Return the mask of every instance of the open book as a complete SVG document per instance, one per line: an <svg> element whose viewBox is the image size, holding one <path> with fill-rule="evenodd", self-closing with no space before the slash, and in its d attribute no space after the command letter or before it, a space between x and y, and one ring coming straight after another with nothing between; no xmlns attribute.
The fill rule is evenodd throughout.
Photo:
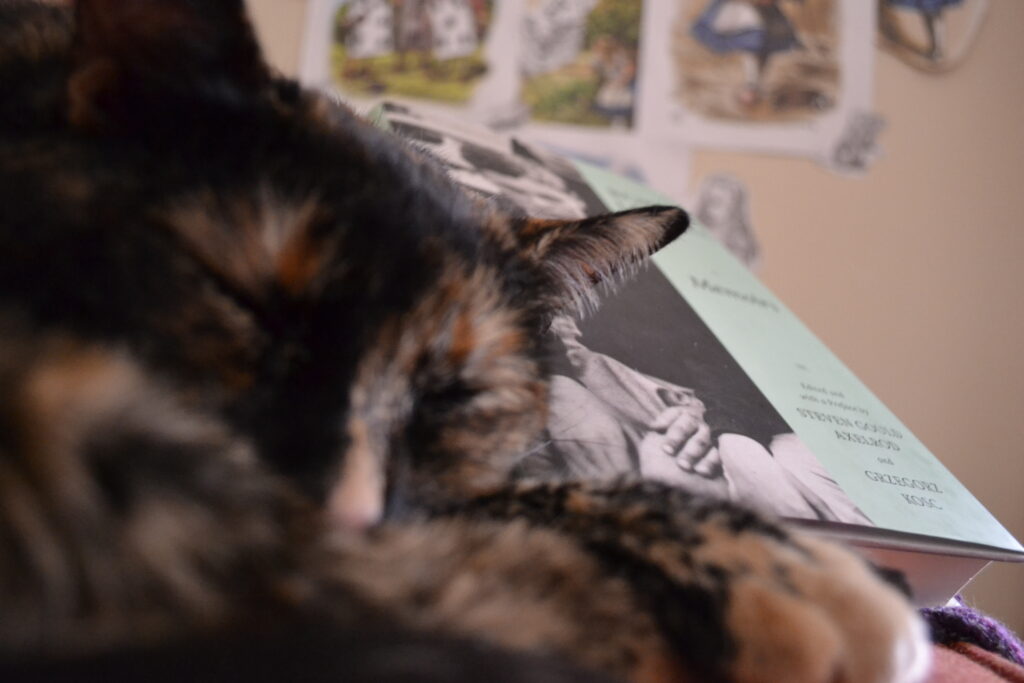
<svg viewBox="0 0 1024 683"><path fill-rule="evenodd" d="M599 311L583 320L559 319L553 324L550 345L554 372L547 440L521 462L520 475L535 478L606 478L627 475L661 480L772 512L821 534L857 545L878 564L904 572L920 605L944 603L991 560L1024 561L1024 549L905 426L767 288L698 224L654 257L654 264L603 301ZM372 114L377 121L438 155L456 180L515 211L549 217L581 216L671 201L648 188L594 166L562 158L507 136L385 103Z"/></svg>

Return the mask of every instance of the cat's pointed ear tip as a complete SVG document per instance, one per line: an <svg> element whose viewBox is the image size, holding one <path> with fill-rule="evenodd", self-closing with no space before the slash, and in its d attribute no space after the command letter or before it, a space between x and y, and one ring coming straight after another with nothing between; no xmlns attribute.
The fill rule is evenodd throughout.
<svg viewBox="0 0 1024 683"><path fill-rule="evenodd" d="M657 245L657 249L664 247L678 238L686 231L691 224L691 220L689 214L683 209L677 206L655 206L650 208L651 211L660 215L664 221L665 227L665 232L662 238Z"/></svg>

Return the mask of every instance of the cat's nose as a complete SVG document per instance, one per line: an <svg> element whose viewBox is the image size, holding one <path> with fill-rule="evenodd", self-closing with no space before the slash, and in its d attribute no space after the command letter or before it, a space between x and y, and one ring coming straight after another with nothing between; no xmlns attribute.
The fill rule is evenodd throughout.
<svg viewBox="0 0 1024 683"><path fill-rule="evenodd" d="M379 522L383 516L385 491L384 479L380 464L371 452L364 449L352 449L346 456L338 479L329 491L326 503L326 512L329 520L338 526L352 530L362 530Z"/></svg>
<svg viewBox="0 0 1024 683"><path fill-rule="evenodd" d="M362 507L345 502L337 505L332 504L328 508L328 517L331 524L348 530L359 531L369 528L380 520L381 514L375 511L371 505Z"/></svg>
<svg viewBox="0 0 1024 683"><path fill-rule="evenodd" d="M343 483L331 491L327 503L327 515L330 522L337 526L352 530L363 530L379 522L383 515L383 502L368 492L347 487Z"/></svg>

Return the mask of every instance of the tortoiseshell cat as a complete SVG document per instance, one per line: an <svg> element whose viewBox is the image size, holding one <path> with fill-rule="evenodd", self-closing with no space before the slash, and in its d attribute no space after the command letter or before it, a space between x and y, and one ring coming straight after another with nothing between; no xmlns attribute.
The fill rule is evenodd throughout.
<svg viewBox="0 0 1024 683"><path fill-rule="evenodd" d="M171 676L173 656L221 643L261 681L267 649L292 644L286 681L307 666L352 680L405 680L394 669L426 648L450 668L413 672L431 680L602 680L603 674L635 680L780 681L916 681L928 661L921 626L905 601L848 552L798 534L738 508L649 484L506 484L506 475L534 444L545 425L546 380L539 337L554 314L579 307L602 281L612 280L682 232L687 218L679 209L656 207L572 222L513 218L459 191L430 160L336 104L269 73L237 0L80 0L73 12L22 1L0 0L0 564L0 651L6 666L69 666L84 677L87 658L146 652L150 680ZM302 633L314 632L331 642L312 657ZM367 651L397 664L374 670Z"/></svg>

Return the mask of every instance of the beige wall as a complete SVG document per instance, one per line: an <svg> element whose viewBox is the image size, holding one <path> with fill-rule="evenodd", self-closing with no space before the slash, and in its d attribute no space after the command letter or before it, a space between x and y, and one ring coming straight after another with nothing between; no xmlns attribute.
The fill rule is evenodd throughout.
<svg viewBox="0 0 1024 683"><path fill-rule="evenodd" d="M298 71L300 46L304 29L306 0L246 0L268 60L276 67L288 75L296 75Z"/></svg>
<svg viewBox="0 0 1024 683"><path fill-rule="evenodd" d="M878 58L876 104L889 123L882 139L885 155L865 178L844 180L807 161L706 152L696 156L695 173L731 170L751 186L753 219L766 251L762 277L910 427L1018 538L1024 538L1024 307L1018 299L1024 292L1024 85L1024 1L996 0L973 57L959 70L942 78L921 75L883 53ZM304 0L251 0L258 27L272 61L289 74L297 69ZM966 592L977 605L1024 632L1024 564L989 568Z"/></svg>

